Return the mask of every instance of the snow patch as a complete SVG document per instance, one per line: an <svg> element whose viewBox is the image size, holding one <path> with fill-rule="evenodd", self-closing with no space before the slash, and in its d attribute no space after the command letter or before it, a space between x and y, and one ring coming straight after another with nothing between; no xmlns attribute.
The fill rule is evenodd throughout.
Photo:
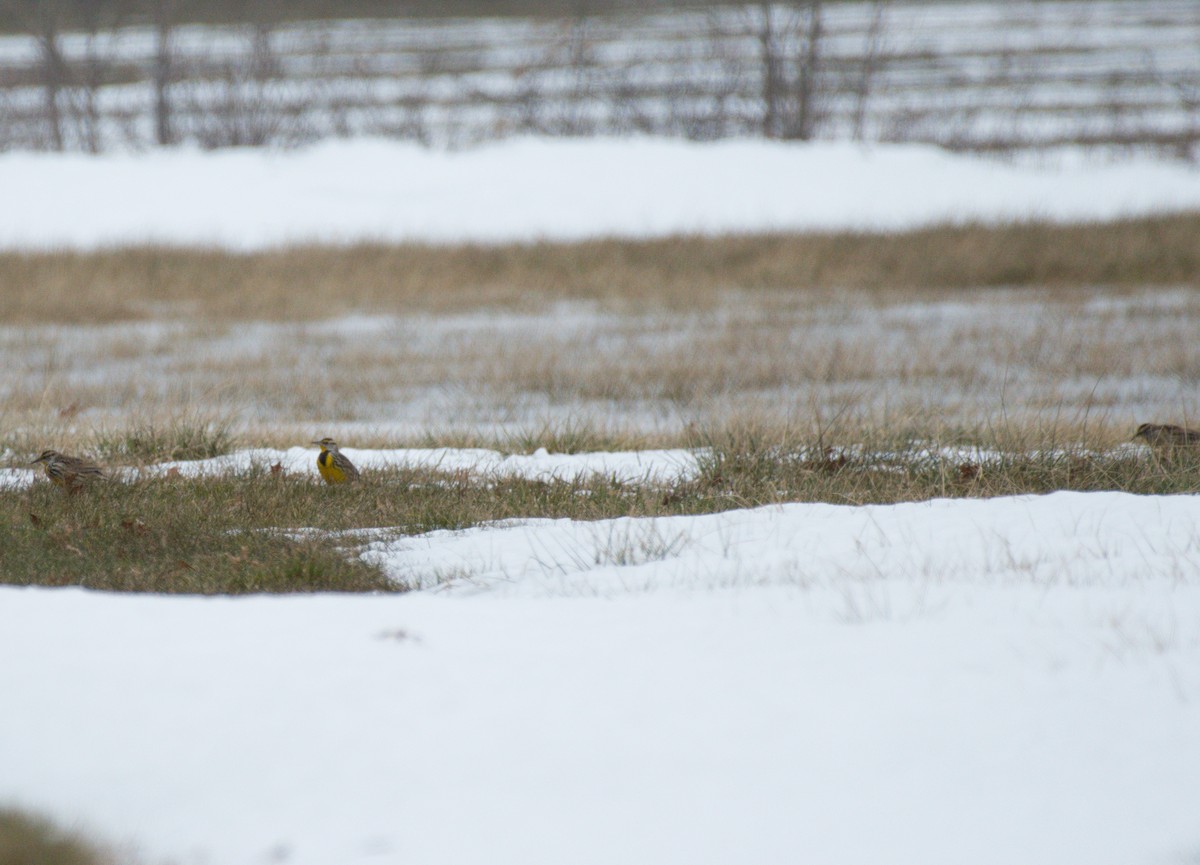
<svg viewBox="0 0 1200 865"><path fill-rule="evenodd" d="M0 210L0 248L82 247L158 243L252 249L311 242L422 241L439 243L571 240L609 235L643 237L677 234L827 229L900 229L947 221L1001 222L1014 219L1093 220L1200 207L1200 173L1186 164L1148 157L1106 163L1070 151L1033 162L1009 162L949 153L930 146L776 142L745 140L700 143L645 138L568 140L527 138L453 152L427 150L413 144L369 139L327 141L295 152L252 149L210 152L188 149L100 155L17 153L0 154L0 182L7 206Z"/></svg>

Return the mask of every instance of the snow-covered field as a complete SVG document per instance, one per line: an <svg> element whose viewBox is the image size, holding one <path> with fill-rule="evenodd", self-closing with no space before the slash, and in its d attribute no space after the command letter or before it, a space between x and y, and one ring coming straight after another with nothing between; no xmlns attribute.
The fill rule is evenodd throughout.
<svg viewBox="0 0 1200 865"><path fill-rule="evenodd" d="M520 521L411 538L367 532L365 554L420 590L399 596L207 598L110 596L77 590L0 588L0 797L181 865L380 863L646 863L995 863L999 865L1195 865L1200 850L1200 499L1064 492L1050 496L869 506L798 504L658 520ZM1200 174L1175 163L1096 165L1066 154L1056 167L979 162L918 149L526 141L449 155L372 142L330 145L299 153L160 154L102 159L0 156L0 245L81 247L146 239L252 248L305 238L512 239L816 226L909 225L944 219L1090 218L1200 206ZM667 477L694 469L687 453L504 456L490 451L350 452L363 466L406 459L544 477L594 470L634 478ZM238 455L276 461L311 472L311 449ZM21 495L29 473L10 470L0 495Z"/></svg>
<svg viewBox="0 0 1200 865"><path fill-rule="evenodd" d="M703 516L600 521L530 520L408 538L368 530L364 554L419 591L400 596L211 599L113 596L74 590L0 589L0 691L15 710L0 714L0 802L8 799L178 863L793 863L1190 863L1200 849L1200 499L1058 492L1054 495L861 507L797 503ZM665 480L695 471L688 452L505 456L490 451L350 451L363 467L407 464L550 479L590 472ZM206 473L277 460L289 471L312 471L312 450L248 452L182 469Z"/></svg>
<svg viewBox="0 0 1200 865"><path fill-rule="evenodd" d="M1200 507L1195 498L1062 493L1049 496L867 507L798 504L702 517L584 524L539 520L379 543L370 550L399 577L448 578L442 590L397 596L210 599L108 596L73 590L0 589L0 690L9 709L0 715L0 799L13 799L181 863L835 863L1192 863L1200 854Z"/></svg>
<svg viewBox="0 0 1200 865"><path fill-rule="evenodd" d="M238 150L207 154L186 150L98 156L13 153L0 155L0 186L5 192L5 207L0 210L0 247L86 247L147 242L254 249L292 243L378 241L486 242L577 239L589 237L852 228L898 229L940 222L1041 218L1056 220L1102 219L1200 207L1200 172L1191 164L1147 157L1107 162L1100 156L1065 150L1017 164L952 154L930 146L865 146L848 143L791 144L757 141L702 143L648 139L518 140L447 153L384 140L333 141L298 151Z"/></svg>
<svg viewBox="0 0 1200 865"><path fill-rule="evenodd" d="M831 285L823 296L775 291L768 299L735 293L697 310L615 310L584 300L419 315L351 308L320 321L200 321L172 318L87 325L11 323L0 327L0 392L21 406L83 407L80 424L111 425L128 417L131 397L150 416L169 414L185 399L219 399L219 413L247 426L294 428L298 444L336 421L335 437L511 432L552 424L671 434L690 424L712 425L739 411L786 419L823 414L874 424L898 415L936 413L967 425L988 422L1000 406L1011 417L1071 417L1079 407L1130 431L1146 419L1195 417L1200 299L1190 287L972 290L921 298L901 292L845 291ZM645 140L522 140L448 154L385 141L335 141L304 151L177 151L103 157L0 154L0 248L82 248L143 241L256 249L304 239L344 243L372 239L492 242L731 231L918 226L937 221L1106 218L1200 207L1200 170L1185 163L1142 158L1110 163L1069 150L1035 161L1001 162L924 148L740 141L710 144ZM312 352L362 384L332 415L325 393L310 386ZM625 392L602 383L642 382Z"/></svg>

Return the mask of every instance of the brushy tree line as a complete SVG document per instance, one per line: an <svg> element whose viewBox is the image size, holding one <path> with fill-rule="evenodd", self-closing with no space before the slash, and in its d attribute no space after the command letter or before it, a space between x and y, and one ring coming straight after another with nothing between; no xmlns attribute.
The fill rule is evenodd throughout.
<svg viewBox="0 0 1200 865"><path fill-rule="evenodd" d="M165 0L6 0L0 7L0 28L32 48L21 60L0 65L0 147L100 152L114 145L293 146L331 136L371 134L452 146L513 134L573 136L627 134L667 135L701 140L751 136L785 140L824 138L930 142L961 149L1007 149L1063 143L1135 145L1150 143L1190 158L1200 137L1195 81L1156 67L1152 51L1145 63L1092 83L1100 98L1075 128L1034 141L1027 130L1041 122L1033 90L1040 85L1074 86L1053 57L1064 52L1062 22L1033 48L1016 40L958 60L987 70L981 73L938 72L939 59L893 51L890 38L897 6L892 0L751 2L735 5L659 0L635 4L629 0L412 0L405 2L330 0L252 0L242 3ZM398 45L352 47L336 43L334 18L385 17L399 34L409 21L419 37ZM499 18L508 22L499 43L438 44L439 32L428 23L455 15ZM917 74L934 76L908 105L895 98L880 110L879 96L914 74L914 64L926 64ZM195 25L220 25L219 47L205 50ZM1013 11L1014 32L1037 32L1038 21ZM1161 128L1145 118L1164 113L1162 101L1179 121Z"/></svg>

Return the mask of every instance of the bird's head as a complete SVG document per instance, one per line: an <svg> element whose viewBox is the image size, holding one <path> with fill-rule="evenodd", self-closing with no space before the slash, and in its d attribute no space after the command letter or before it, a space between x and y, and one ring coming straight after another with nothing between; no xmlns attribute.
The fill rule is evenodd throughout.
<svg viewBox="0 0 1200 865"><path fill-rule="evenodd" d="M1149 441L1155 437L1162 428L1160 425L1149 423L1142 423L1137 429L1132 438L1136 439L1141 438Z"/></svg>
<svg viewBox="0 0 1200 865"><path fill-rule="evenodd" d="M338 452L338 445L336 441L329 437L324 438L319 440L315 440L311 443L319 446L322 450L326 450L334 452Z"/></svg>
<svg viewBox="0 0 1200 865"><path fill-rule="evenodd" d="M40 453L42 454L30 463L32 465L40 463L46 463L61 456L56 450L51 449L47 449Z"/></svg>

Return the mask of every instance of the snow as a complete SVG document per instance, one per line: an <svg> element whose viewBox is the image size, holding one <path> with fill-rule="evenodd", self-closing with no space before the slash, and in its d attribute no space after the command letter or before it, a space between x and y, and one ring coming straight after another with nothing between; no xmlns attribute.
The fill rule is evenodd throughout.
<svg viewBox="0 0 1200 865"><path fill-rule="evenodd" d="M804 503L709 515L587 522L539 520L374 543L366 556L384 564L395 578L425 587L542 597L605 596L673 587L749 587L780 584L828 593L848 605L880 606L895 616L919 612L894 609L890 594L898 591L901 608L911 584L940 589L964 581L985 586L1021 584L1048 591L1058 586L1138 586L1145 604L1157 590L1153 581L1142 587L1145 573L1174 577L1176 582L1200 584L1200 530L1194 522L1196 504L1189 497L1161 498L1066 492L1022 499L943 500L861 508ZM445 585L426 582L441 574L453 575Z"/></svg>
<svg viewBox="0 0 1200 865"><path fill-rule="evenodd" d="M799 504L697 517L575 525L564 521L531 521L376 543L372 550L401 576L455 568L457 586L397 596L325 596L222 599L104 595L77 590L0 589L0 691L17 711L0 712L0 795L137 844L142 855L186 863L764 863L1183 863L1200 855L1200 499L1060 492L1051 496L863 507ZM629 538L648 555L619 564L613 554ZM681 539L660 555L646 537Z"/></svg>
<svg viewBox="0 0 1200 865"><path fill-rule="evenodd" d="M76 589L0 589L0 799L137 847L146 861L201 865L404 863L695 865L709 863L1126 865L1200 862L1200 497L1061 492L1053 495L860 507L801 503L699 516L599 521L521 520L413 537L364 531L365 555L419 590L402 595L215 598L105 595ZM1200 171L1148 158L1097 164L1066 152L1047 164L993 162L926 149L730 142L710 145L640 141L518 141L449 154L378 141L333 142L297 152L168 152L101 156L0 155L0 247L85 247L147 240L251 249L307 240L403 239L454 242L795 228L902 227L943 220L1093 219L1200 206ZM548 479L598 472L631 481L685 478L697 465L688 451L560 455L438 449L346 452L364 468L417 466ZM314 472L312 448L291 447L153 468L202 474L280 463L287 472ZM35 474L19 467L0 470L0 494L19 495Z"/></svg>
<svg viewBox="0 0 1200 865"><path fill-rule="evenodd" d="M803 229L895 229L948 221L1044 218L1055 220L1099 219L1200 207L1200 172L1188 164L1144 157L1109 163L1068 150L1039 162L1010 163L948 153L928 146L732 141L705 144L651 139L549 140L522 139L448 153L385 140L335 140L297 151L235 150L210 153L188 150L101 155L8 153L0 156L0 182L7 204L0 212L0 248L89 247L146 242L253 249L313 241L347 243L362 241L495 242Z"/></svg>
<svg viewBox="0 0 1200 865"><path fill-rule="evenodd" d="M445 472L466 472L478 478L518 477L542 481L568 481L598 475L624 483L661 482L692 476L697 468L696 454L680 449L568 454L551 454L543 447L530 454L505 454L491 449L413 448L368 450L346 447L341 450L362 470L397 468L430 469ZM115 478L132 479L143 473L157 476L173 473L189 476L217 476L278 466L288 474L318 475L315 460L318 450L314 448L293 447L286 450L260 448L240 451L224 456L203 460L157 463L141 469L118 469L111 472ZM0 469L0 488L26 488L42 475L40 467Z"/></svg>
<svg viewBox="0 0 1200 865"><path fill-rule="evenodd" d="M346 447L341 451L362 469L413 468L449 472L466 471L478 477L511 476L543 481L568 481L597 474L624 482L660 482L692 476L697 466L695 453L681 449L565 454L551 453L542 447L529 454L505 453L489 449L426 448L360 449ZM315 460L317 449L294 447L286 450L256 449L207 460L158 464L151 470L160 474L174 469L186 474L209 475L245 471L254 466L280 465L285 472L317 475Z"/></svg>

